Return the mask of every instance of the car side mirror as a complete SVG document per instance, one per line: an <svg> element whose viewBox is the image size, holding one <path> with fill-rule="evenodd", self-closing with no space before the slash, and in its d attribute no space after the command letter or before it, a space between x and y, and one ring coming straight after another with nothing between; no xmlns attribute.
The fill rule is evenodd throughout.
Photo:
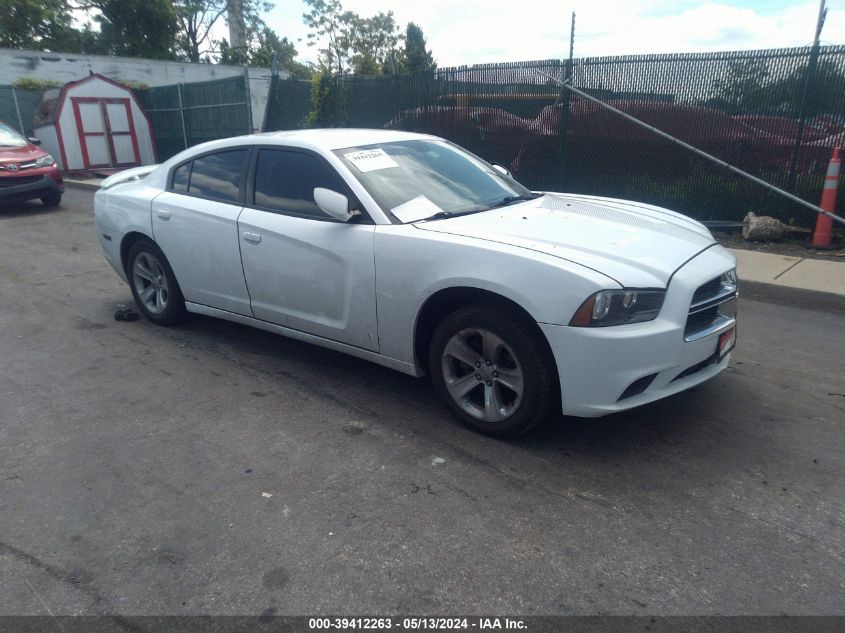
<svg viewBox="0 0 845 633"><path fill-rule="evenodd" d="M335 191L317 186L313 191L314 201L321 210L333 218L345 222L349 221L357 213L349 209L349 199L344 195Z"/></svg>
<svg viewBox="0 0 845 633"><path fill-rule="evenodd" d="M508 169L501 165L496 163L492 163L491 166L500 174L508 177L512 177L511 173Z"/></svg>
<svg viewBox="0 0 845 633"><path fill-rule="evenodd" d="M37 146L41 145L41 143L40 139L33 137L27 137L26 139L29 143Z"/></svg>

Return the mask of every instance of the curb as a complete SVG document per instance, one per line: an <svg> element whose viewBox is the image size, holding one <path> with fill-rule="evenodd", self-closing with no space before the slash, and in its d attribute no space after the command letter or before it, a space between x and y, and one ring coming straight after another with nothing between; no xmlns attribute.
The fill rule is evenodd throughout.
<svg viewBox="0 0 845 633"><path fill-rule="evenodd" d="M744 298L779 304L845 314L845 295L835 293L797 288L761 282L747 281L739 279L739 289L740 299Z"/></svg>
<svg viewBox="0 0 845 633"><path fill-rule="evenodd" d="M93 191L97 191L100 187L99 183L88 182L64 178L63 180L66 187L77 189Z"/></svg>

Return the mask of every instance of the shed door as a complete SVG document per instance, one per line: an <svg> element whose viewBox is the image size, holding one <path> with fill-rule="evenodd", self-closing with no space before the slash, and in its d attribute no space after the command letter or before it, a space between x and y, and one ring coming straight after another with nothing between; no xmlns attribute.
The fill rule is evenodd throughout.
<svg viewBox="0 0 845 633"><path fill-rule="evenodd" d="M120 167L128 167L140 164L140 160L129 98L117 98L71 97L85 168Z"/></svg>

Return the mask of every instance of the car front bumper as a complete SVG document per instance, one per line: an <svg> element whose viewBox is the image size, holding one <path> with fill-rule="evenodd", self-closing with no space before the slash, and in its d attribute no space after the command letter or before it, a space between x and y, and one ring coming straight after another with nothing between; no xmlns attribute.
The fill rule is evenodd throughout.
<svg viewBox="0 0 845 633"><path fill-rule="evenodd" d="M597 417L643 405L690 388L711 378L728 367L730 354L720 359L717 355L720 335L736 327L736 319L726 319L711 332L694 340L685 340L685 329L693 296L700 286L734 267L736 261L729 252L718 246L698 256L675 273L668 287L661 314L654 321L618 326L590 328L540 324L554 355L559 375L563 414L583 417Z"/></svg>
<svg viewBox="0 0 845 633"><path fill-rule="evenodd" d="M20 172L13 176L6 176L0 177L0 202L14 202L27 200L40 197L52 193L62 193L64 189L63 181L60 173L57 169L45 168L47 171L41 169L37 170L28 170Z"/></svg>

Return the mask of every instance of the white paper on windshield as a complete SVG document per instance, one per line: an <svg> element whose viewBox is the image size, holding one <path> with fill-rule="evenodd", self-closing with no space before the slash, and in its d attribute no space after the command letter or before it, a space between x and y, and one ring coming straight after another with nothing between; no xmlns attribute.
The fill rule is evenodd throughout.
<svg viewBox="0 0 845 633"><path fill-rule="evenodd" d="M355 165L359 171L366 172L396 167L399 165L379 147L378 149L366 150L344 154L344 157Z"/></svg>
<svg viewBox="0 0 845 633"><path fill-rule="evenodd" d="M407 223L417 221L431 216L443 210L423 195L420 195L403 204L391 209L392 214L403 223Z"/></svg>

